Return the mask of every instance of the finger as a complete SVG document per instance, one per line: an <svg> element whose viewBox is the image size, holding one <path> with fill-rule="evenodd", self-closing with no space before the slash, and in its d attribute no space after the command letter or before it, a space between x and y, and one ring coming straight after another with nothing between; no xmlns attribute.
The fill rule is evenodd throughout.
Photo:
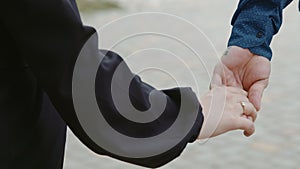
<svg viewBox="0 0 300 169"><path fill-rule="evenodd" d="M222 79L220 75L221 74L214 74L211 81L209 89L211 89L222 86Z"/></svg>
<svg viewBox="0 0 300 169"><path fill-rule="evenodd" d="M262 80L255 83L250 87L249 92L249 96L248 94L249 100L252 104L253 104L257 111L259 111L261 107L261 101L264 89L267 87L268 83L268 79L264 79L266 80Z"/></svg>
<svg viewBox="0 0 300 169"><path fill-rule="evenodd" d="M226 88L227 90L227 92L231 92L231 93L245 96L246 99L248 95L248 92L239 87L232 87L230 86Z"/></svg>
<svg viewBox="0 0 300 169"><path fill-rule="evenodd" d="M251 121L253 121L253 118L250 116L246 116L247 119Z"/></svg>
<svg viewBox="0 0 300 169"><path fill-rule="evenodd" d="M251 136L254 132L253 133L249 133L246 131L244 131L243 134L247 137ZM253 121L252 117L250 116L246 116L246 120L247 119L251 121Z"/></svg>
<svg viewBox="0 0 300 169"><path fill-rule="evenodd" d="M243 108L243 112L247 117L251 117L252 120L253 118L253 122L256 120L257 116L257 112L255 107L249 102L242 102L241 105Z"/></svg>
<svg viewBox="0 0 300 169"><path fill-rule="evenodd" d="M251 134L245 131L243 132L244 136L249 137L254 134L254 132Z"/></svg>
<svg viewBox="0 0 300 169"><path fill-rule="evenodd" d="M238 118L237 125L237 129L245 130L244 131L244 135L248 137L252 135L255 131L255 127L253 122L252 119L248 119L243 117L239 117L241 118Z"/></svg>
<svg viewBox="0 0 300 169"><path fill-rule="evenodd" d="M247 137L251 136L254 132L249 132L245 130L244 130L243 134ZM251 121L253 121L252 117L250 116L242 115L242 118L247 119ZM252 131L253 131L253 130L252 129Z"/></svg>
<svg viewBox="0 0 300 169"><path fill-rule="evenodd" d="M222 80L222 74L224 74L223 65L220 63L216 65L213 73L213 77L212 77L210 85L210 89L221 86L223 85Z"/></svg>

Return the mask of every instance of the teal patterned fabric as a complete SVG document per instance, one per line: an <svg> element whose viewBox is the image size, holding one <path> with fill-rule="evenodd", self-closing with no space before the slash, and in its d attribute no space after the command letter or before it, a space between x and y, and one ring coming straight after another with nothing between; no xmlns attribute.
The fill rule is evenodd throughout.
<svg viewBox="0 0 300 169"><path fill-rule="evenodd" d="M253 53L263 56L271 60L272 56L272 51L270 47L270 44L274 35L278 32L281 26L282 22L282 12L284 8L290 4L293 0L240 0L238 7L232 19L232 32L227 46L237 46L249 49ZM299 5L299 11L300 9L300 3Z"/></svg>

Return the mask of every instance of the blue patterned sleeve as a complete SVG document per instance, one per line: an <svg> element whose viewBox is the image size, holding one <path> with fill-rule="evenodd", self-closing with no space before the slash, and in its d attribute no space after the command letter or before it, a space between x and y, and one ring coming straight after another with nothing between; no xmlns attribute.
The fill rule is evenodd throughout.
<svg viewBox="0 0 300 169"><path fill-rule="evenodd" d="M249 49L253 53L263 56L270 60L271 60L272 56L272 51L270 47L270 44L274 35L278 32L281 26L282 22L282 12L285 7L293 1L291 0L240 0L238 7L232 19L231 25L233 26L231 35L227 46L237 46Z"/></svg>

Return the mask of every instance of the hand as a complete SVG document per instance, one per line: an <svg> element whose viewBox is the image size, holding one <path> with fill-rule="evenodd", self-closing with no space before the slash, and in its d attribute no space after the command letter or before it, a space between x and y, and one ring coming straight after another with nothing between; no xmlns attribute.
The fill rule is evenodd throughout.
<svg viewBox="0 0 300 169"><path fill-rule="evenodd" d="M202 111L204 116L204 120L200 134L198 139L203 139L216 136L229 131L239 129L244 130L244 136L250 136L255 132L254 122L257 116L255 107L250 103L247 97L247 93L241 89L233 87L215 87L201 98L200 101L202 107ZM242 106L242 102L246 103Z"/></svg>
<svg viewBox="0 0 300 169"><path fill-rule="evenodd" d="M261 101L262 95L264 90L268 85L271 68L270 61L264 57L259 56L252 53L247 49L245 49L235 46L233 46L228 48L224 55L221 59L221 63L216 65L211 83L211 88L218 86L223 86L221 85L237 87L248 91L248 97L250 101L255 107L259 111L261 107Z"/></svg>

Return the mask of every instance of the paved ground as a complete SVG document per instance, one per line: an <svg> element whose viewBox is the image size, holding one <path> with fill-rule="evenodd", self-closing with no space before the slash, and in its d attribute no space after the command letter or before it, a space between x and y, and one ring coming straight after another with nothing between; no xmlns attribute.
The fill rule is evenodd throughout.
<svg viewBox="0 0 300 169"><path fill-rule="evenodd" d="M239 131L229 133L210 140L204 144L196 143L189 145L180 158L161 168L168 169L180 169L185 168L192 169L196 168L211 169L250 169L254 168L259 169L294 169L299 168L300 164L300 121L300 94L299 90L300 80L300 38L299 34L300 26L300 13L297 12L297 0L285 10L285 16L284 25L281 30L279 35L275 38L272 45L274 50L274 54L272 62L272 72L270 85L265 93L263 101L263 108L260 113L256 125L257 130L254 136L247 138L243 137ZM111 21L120 17L137 12L153 11L160 12L165 12L185 18L201 29L209 38L214 45L219 56L220 56L226 47L226 42L230 32L230 18L238 1L227 1L213 0L207 1L191 0L187 1L179 0L151 0L147 1L135 0L127 1L123 0L119 0L124 9L82 15L85 22L98 28ZM69 131L67 143L65 165L65 169L122 169L126 168L133 169L141 168L132 165L117 161L107 157L99 156L93 153L85 147ZM172 47L172 43L167 43L160 38L161 42L153 39L148 41L144 40L142 44L137 41L129 41L115 50L125 55L146 45L159 44L157 46ZM190 67L196 74L199 79L199 92L202 93L208 88L209 79L205 69L197 62L187 61ZM142 75L146 81L153 84L158 87L168 87L173 85L173 81L166 76L149 72ZM165 63L181 81L190 80L185 78L185 74L173 63ZM204 39L199 45L203 51L202 55L217 55L207 47L208 41ZM198 39L188 32L184 36L189 40ZM131 28L121 27L119 31L127 31ZM154 58L146 57L146 62L151 62ZM170 30L178 30L178 27L174 28L171 27ZM179 49L173 46L173 49L178 52ZM162 18L157 18L156 24ZM136 25L143 27L144 23ZM163 20L161 25L167 24ZM181 58L187 60L186 55ZM134 67L134 58L132 64ZM111 35L113 39L115 35ZM207 64L211 64L212 60Z"/></svg>

